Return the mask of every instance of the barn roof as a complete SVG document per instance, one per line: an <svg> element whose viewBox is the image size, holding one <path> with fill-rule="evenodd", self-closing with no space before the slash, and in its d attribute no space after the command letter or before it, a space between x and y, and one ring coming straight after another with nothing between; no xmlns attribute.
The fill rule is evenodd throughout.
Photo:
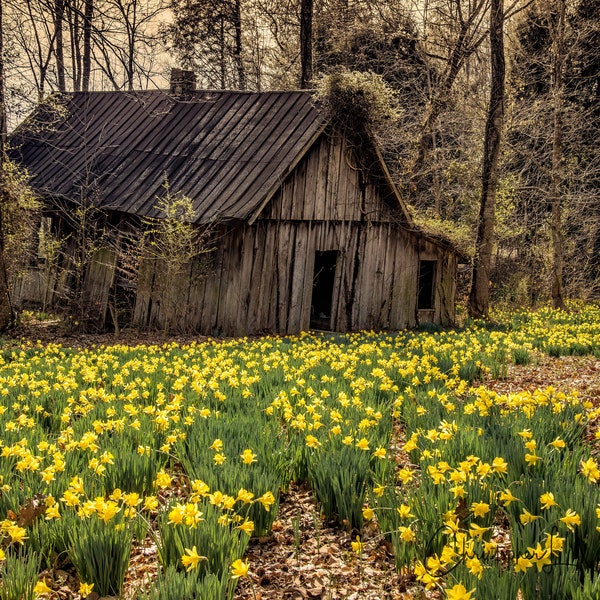
<svg viewBox="0 0 600 600"><path fill-rule="evenodd" d="M12 155L25 165L32 176L32 184L40 193L74 200L93 194L100 207L145 217L161 216L156 208L157 198L163 196L165 179L171 190L183 193L192 198L198 222L208 222L214 219L243 220L254 218L326 126L325 117L317 110L308 92L270 92L202 91L198 90L185 97L175 97L163 91L126 92L84 92L63 94L53 97L52 104L40 107L11 137Z"/></svg>

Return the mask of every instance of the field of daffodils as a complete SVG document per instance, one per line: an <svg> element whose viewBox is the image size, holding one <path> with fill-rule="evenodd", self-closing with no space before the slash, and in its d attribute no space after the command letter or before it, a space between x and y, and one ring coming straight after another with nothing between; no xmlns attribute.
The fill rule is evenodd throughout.
<svg viewBox="0 0 600 600"><path fill-rule="evenodd" d="M501 394L486 386L486 380L502 380L511 365L528 365L545 356L600 356L600 305L572 304L568 310L496 314L494 324L472 323L459 330L387 333L321 334L137 346L94 346L81 351L56 344L0 342L0 600L122 597L134 553L154 547L155 570L127 596L136 600L232 600L241 588L258 600L262 594L252 582L253 564L248 555L249 544L272 536L282 495L301 483L311 489L321 518L347 534L347 555L359 565L366 561L366 545L383 544L392 553L395 570L414 582L407 598L580 600L600 597L600 474L597 425L600 409L593 401L548 385L535 390ZM70 573L75 584L66 591L60 573Z"/></svg>

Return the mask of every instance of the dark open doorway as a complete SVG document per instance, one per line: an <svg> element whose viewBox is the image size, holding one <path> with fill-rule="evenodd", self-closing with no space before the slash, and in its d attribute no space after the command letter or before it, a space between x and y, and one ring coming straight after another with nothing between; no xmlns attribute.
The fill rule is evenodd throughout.
<svg viewBox="0 0 600 600"><path fill-rule="evenodd" d="M331 320L332 316L333 296L336 266L339 253L338 251L316 251L315 257L311 309L310 329L332 330Z"/></svg>
<svg viewBox="0 0 600 600"><path fill-rule="evenodd" d="M437 261L431 260L421 260L419 267L418 293L417 306L418 310L430 310L434 309L434 297L436 270Z"/></svg>

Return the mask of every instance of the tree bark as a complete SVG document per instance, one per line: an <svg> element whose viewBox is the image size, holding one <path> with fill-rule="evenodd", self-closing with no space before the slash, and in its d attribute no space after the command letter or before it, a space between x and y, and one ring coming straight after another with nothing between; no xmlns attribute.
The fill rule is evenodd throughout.
<svg viewBox="0 0 600 600"><path fill-rule="evenodd" d="M496 191L498 178L498 162L501 144L501 137L504 115L505 66L503 33L504 17L503 0L492 0L490 15L490 36L491 82L490 100L486 125L482 171L482 186L476 243L476 251L468 307L470 316L477 318L489 316L490 292L490 280L495 218Z"/></svg>
<svg viewBox="0 0 600 600"><path fill-rule="evenodd" d="M55 55L56 63L58 88L61 93L66 91L64 54L63 26L65 6L65 0L55 0L54 11L55 45Z"/></svg>
<svg viewBox="0 0 600 600"><path fill-rule="evenodd" d="M300 35L301 65L301 74L300 89L308 89L312 86L313 72L313 52L312 48L313 42L313 0L301 0Z"/></svg>
<svg viewBox="0 0 600 600"><path fill-rule="evenodd" d="M556 24L554 29L552 55L552 75L551 90L553 106L553 129L551 159L551 178L550 191L551 213L551 232L553 253L551 293L554 308L564 308L563 277L564 249L562 230L562 204L561 200L562 168L563 109L564 101L563 69L565 58L565 0L557 0L556 11Z"/></svg>
<svg viewBox="0 0 600 600"><path fill-rule="evenodd" d="M245 70L243 62L242 26L241 11L241 0L235 0L234 13L235 43L235 60L238 76L238 89L245 90L247 86Z"/></svg>
<svg viewBox="0 0 600 600"><path fill-rule="evenodd" d="M3 30L2 5L0 1L0 331L6 329L12 322L14 317L9 289L4 252L4 240L3 211L5 199L4 186L4 171L5 149L7 130L7 126L5 98L4 63Z"/></svg>
<svg viewBox="0 0 600 600"><path fill-rule="evenodd" d="M89 91L90 84L91 64L91 43L92 25L94 6L94 0L85 0L84 12L83 35L82 84L82 91Z"/></svg>

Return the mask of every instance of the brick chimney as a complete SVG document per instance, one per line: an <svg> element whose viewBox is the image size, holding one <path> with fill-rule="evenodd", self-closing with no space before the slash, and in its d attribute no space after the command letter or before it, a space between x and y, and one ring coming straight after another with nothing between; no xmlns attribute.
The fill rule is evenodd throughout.
<svg viewBox="0 0 600 600"><path fill-rule="evenodd" d="M171 70L170 81L170 93L177 96L186 96L191 94L195 89L196 77L194 72L181 69L174 68Z"/></svg>

